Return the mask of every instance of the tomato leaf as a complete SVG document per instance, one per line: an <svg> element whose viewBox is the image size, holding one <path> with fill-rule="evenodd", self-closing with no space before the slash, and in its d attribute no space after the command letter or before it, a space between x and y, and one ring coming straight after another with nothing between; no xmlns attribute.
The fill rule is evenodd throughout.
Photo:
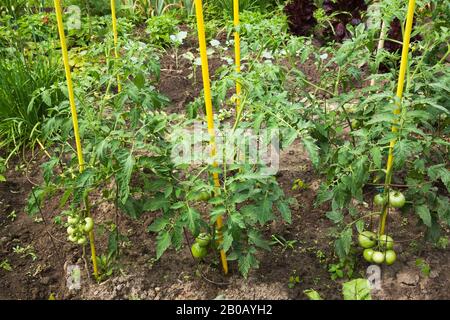
<svg viewBox="0 0 450 320"><path fill-rule="evenodd" d="M370 290L371 292L369 280L365 279L355 279L344 283L342 289L344 300L372 300L370 292Z"/></svg>
<svg viewBox="0 0 450 320"><path fill-rule="evenodd" d="M415 208L416 209L416 213L419 215L423 222L426 226L431 227L432 223L431 213L426 205L420 205Z"/></svg>
<svg viewBox="0 0 450 320"><path fill-rule="evenodd" d="M171 243L171 238L170 234L166 231L164 231L160 233L157 238L156 251L156 259L158 260L166 250L170 247Z"/></svg>

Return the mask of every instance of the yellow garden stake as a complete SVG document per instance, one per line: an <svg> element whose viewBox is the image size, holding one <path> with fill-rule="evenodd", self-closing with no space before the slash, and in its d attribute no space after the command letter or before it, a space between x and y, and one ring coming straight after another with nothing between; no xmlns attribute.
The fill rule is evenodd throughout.
<svg viewBox="0 0 450 320"><path fill-rule="evenodd" d="M236 72L239 73L241 68L240 61L240 46L239 23L239 0L233 0L234 20L234 26L235 30L234 34L235 46L235 60ZM236 82L236 113L239 113L240 107L241 84L237 80Z"/></svg>
<svg viewBox="0 0 450 320"><path fill-rule="evenodd" d="M73 85L72 81L67 47L66 42L62 17L62 13L61 4L60 0L54 0L54 3L59 34L64 65L67 83L68 92L74 131L80 174L84 169L84 163L80 138L79 131L77 113L74 96ZM89 234L93 267L95 277L98 278L98 273L93 230Z"/></svg>
<svg viewBox="0 0 450 320"><path fill-rule="evenodd" d="M114 40L114 53L116 61L117 61L119 57L118 50L118 35L117 28L116 9L116 5L115 0L111 0L111 6L112 24ZM121 76L117 75L118 91L119 92L121 92L121 88L120 77Z"/></svg>
<svg viewBox="0 0 450 320"><path fill-rule="evenodd" d="M202 77L203 79L205 105L206 109L208 131L210 136L211 157L214 157L216 153L215 134L212 104L208 63L206 48L206 44L202 5L202 0L195 0L196 15L198 32L199 46L201 58ZM222 266L225 274L228 274L228 265L226 255L223 249L220 252ZM221 230L223 225L222 217L218 217L216 223L219 236L219 242L222 242L222 234ZM213 175L214 185L217 190L220 186L218 173L214 172ZM217 168L217 163L215 160L212 165Z"/></svg>
<svg viewBox="0 0 450 320"><path fill-rule="evenodd" d="M397 97L396 108L394 111L394 114L400 114L401 110L401 101L403 93L406 71L408 60L409 47L413 21L415 5L415 0L409 0L407 15L406 25L403 40L402 52L401 59L398 81L396 96ZM387 189L391 183L392 177L392 171L394 158L393 151L396 141L394 138L390 142L388 158L387 163L385 183L385 188ZM380 220L379 233L384 234L388 212L388 204L384 204L382 214ZM392 127L392 132L397 132L397 126L394 124Z"/></svg>

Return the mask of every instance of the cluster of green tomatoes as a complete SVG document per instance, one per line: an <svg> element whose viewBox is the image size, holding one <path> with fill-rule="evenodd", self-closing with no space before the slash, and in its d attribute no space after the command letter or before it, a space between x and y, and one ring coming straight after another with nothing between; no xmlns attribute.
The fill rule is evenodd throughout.
<svg viewBox="0 0 450 320"><path fill-rule="evenodd" d="M207 255L208 247L210 245L211 241L211 237L209 234L205 233L201 233L196 237L195 242L191 247L191 251L194 258L198 259L202 259L203 258Z"/></svg>
<svg viewBox="0 0 450 320"><path fill-rule="evenodd" d="M395 262L397 257L396 253L393 249L394 242L393 238L387 235L381 235L378 237L374 232L368 231L364 231L358 235L358 242L360 246L364 249L363 256L365 260L371 263L379 264L386 263L387 265L391 265ZM377 250L373 250L375 246Z"/></svg>
<svg viewBox="0 0 450 320"><path fill-rule="evenodd" d="M377 206L382 206L386 204L389 200L389 205L394 208L402 208L405 204L406 200L404 195L401 192L397 191L390 191L388 196L388 200L383 194L377 194L374 198L374 204Z"/></svg>
<svg viewBox="0 0 450 320"><path fill-rule="evenodd" d="M87 217L83 220L80 216L76 215L69 215L67 219L68 226L67 228L68 240L79 245L83 245L87 243L87 239L86 235L93 230L94 226L94 222L91 217Z"/></svg>

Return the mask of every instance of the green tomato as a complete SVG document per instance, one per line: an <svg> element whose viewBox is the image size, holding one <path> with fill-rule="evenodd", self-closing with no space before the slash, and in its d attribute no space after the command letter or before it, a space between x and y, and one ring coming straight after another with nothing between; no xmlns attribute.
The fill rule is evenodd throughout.
<svg viewBox="0 0 450 320"><path fill-rule="evenodd" d="M86 237L83 236L77 240L77 244L81 245L85 245L87 242L87 241Z"/></svg>
<svg viewBox="0 0 450 320"><path fill-rule="evenodd" d="M209 245L211 238L211 236L209 234L205 233L200 233L196 239L195 242L199 244L202 247L207 247Z"/></svg>
<svg viewBox="0 0 450 320"><path fill-rule="evenodd" d="M88 233L92 231L94 227L94 222L92 218L91 217L87 217L86 219L85 217L85 224L83 228L84 232Z"/></svg>
<svg viewBox="0 0 450 320"><path fill-rule="evenodd" d="M205 257L207 253L207 249L206 248L199 245L199 243L194 243L191 248L192 256L193 254L194 258L201 259Z"/></svg>
<svg viewBox="0 0 450 320"><path fill-rule="evenodd" d="M388 249L389 250L393 249L394 241L391 236L385 235L381 235L378 240L378 241L380 248L384 249Z"/></svg>
<svg viewBox="0 0 450 320"><path fill-rule="evenodd" d="M359 120L355 119L354 118L351 122L351 127L353 130L357 130L361 128L361 124Z"/></svg>
<svg viewBox="0 0 450 320"><path fill-rule="evenodd" d="M385 254L385 261L387 265L392 265L396 260L396 254L394 250L387 250Z"/></svg>
<svg viewBox="0 0 450 320"><path fill-rule="evenodd" d="M196 201L206 201L210 199L211 198L211 194L209 192L205 191L202 191L196 195L194 199Z"/></svg>
<svg viewBox="0 0 450 320"><path fill-rule="evenodd" d="M372 259L374 263L378 264L382 264L384 262L385 258L385 254L382 252L378 251L374 251L372 255Z"/></svg>
<svg viewBox="0 0 450 320"><path fill-rule="evenodd" d="M78 223L79 219L79 217L78 216L74 217L70 216L67 218L67 222L71 225L76 225Z"/></svg>
<svg viewBox="0 0 450 320"><path fill-rule="evenodd" d="M377 196L376 194L373 201L375 205L379 207L383 206L386 202L386 201L385 197L381 194L377 194Z"/></svg>
<svg viewBox="0 0 450 320"><path fill-rule="evenodd" d="M72 226L68 226L70 227L67 227L67 231L68 235L73 235L75 232L76 231L75 228L72 227Z"/></svg>
<svg viewBox="0 0 450 320"><path fill-rule="evenodd" d="M370 231L364 231L358 235L358 241L359 245L363 248L369 248L373 247L376 243L376 234Z"/></svg>
<svg viewBox="0 0 450 320"><path fill-rule="evenodd" d="M374 251L374 250L370 248L363 250L363 256L366 261L370 263L374 262L373 261L372 258Z"/></svg>
<svg viewBox="0 0 450 320"><path fill-rule="evenodd" d="M391 207L396 208L402 208L404 205L406 201L405 197L401 192L397 191L391 191L389 194L389 203Z"/></svg>

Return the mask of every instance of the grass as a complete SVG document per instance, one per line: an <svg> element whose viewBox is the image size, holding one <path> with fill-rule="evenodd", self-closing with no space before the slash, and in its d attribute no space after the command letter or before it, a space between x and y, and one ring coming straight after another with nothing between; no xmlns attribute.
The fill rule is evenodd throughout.
<svg viewBox="0 0 450 320"><path fill-rule="evenodd" d="M39 137L40 133L40 127L43 121L48 114L51 107L61 101L62 95L57 86L62 74L58 61L55 56L47 56L42 54L36 55L27 55L22 52L15 52L14 54L5 56L0 60L0 148L5 150L9 153L6 159L6 162L23 147L33 145Z"/></svg>

